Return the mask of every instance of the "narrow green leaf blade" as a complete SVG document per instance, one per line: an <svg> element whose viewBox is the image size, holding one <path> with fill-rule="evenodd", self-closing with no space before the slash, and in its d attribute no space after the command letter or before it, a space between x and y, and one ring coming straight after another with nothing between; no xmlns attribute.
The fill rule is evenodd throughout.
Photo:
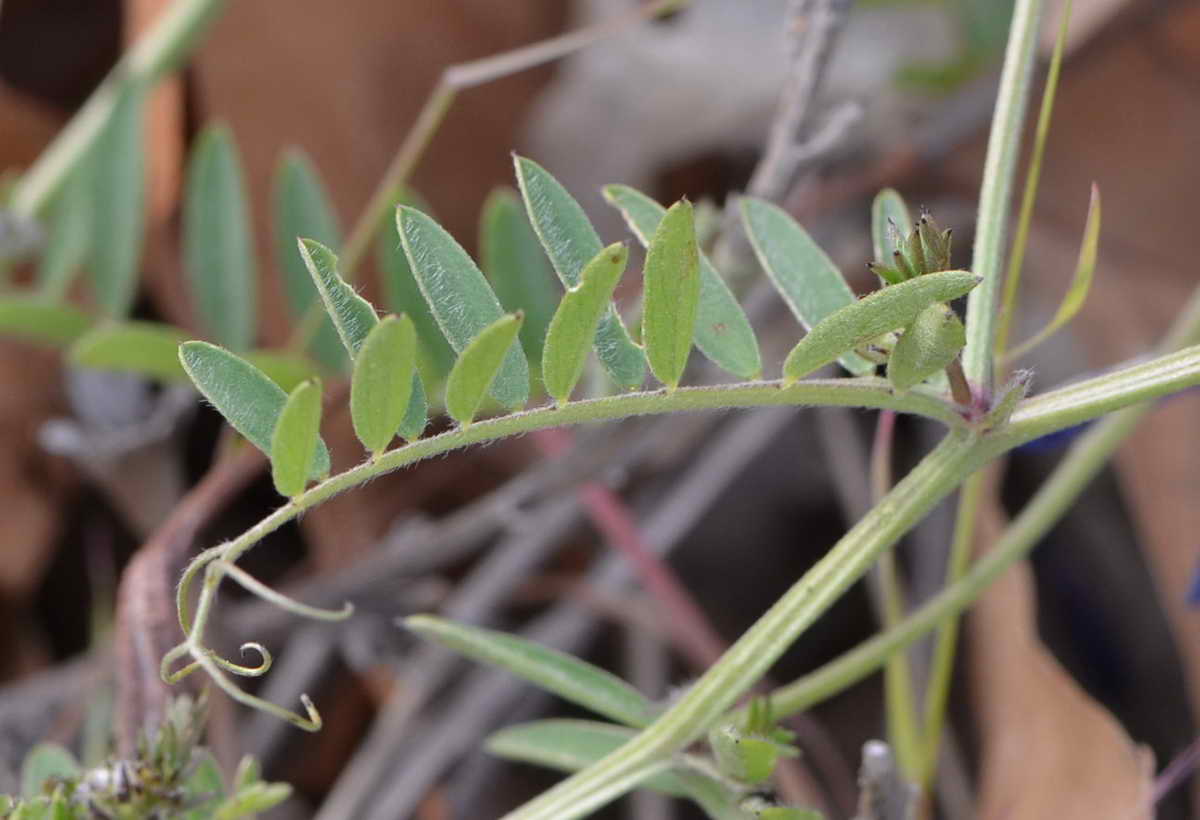
<svg viewBox="0 0 1200 820"><path fill-rule="evenodd" d="M463 248L439 225L430 217L410 206L400 206L397 210L397 227L412 271L432 314L452 348L461 355L481 332L505 315L499 301L479 269ZM517 345L509 349L491 388L491 393L502 405L512 408L523 407L529 396L529 367L521 347ZM461 359L453 367L460 367Z"/></svg>
<svg viewBox="0 0 1200 820"><path fill-rule="evenodd" d="M200 134L188 165L183 214L183 248L184 266L189 278L193 301L203 325L217 342L235 351L250 348L255 335L257 302L257 273L242 169L231 130L226 125L213 125Z"/></svg>
<svg viewBox="0 0 1200 820"><path fill-rule="evenodd" d="M785 361L783 370L785 384L796 381L859 346L885 333L908 326L926 308L935 303L948 301L965 295L982 281L978 275L965 271L947 271L926 275L878 290L860 300L835 311L815 326L793 349Z"/></svg>
<svg viewBox="0 0 1200 820"><path fill-rule="evenodd" d="M558 287L551 268L517 194L509 188L494 189L485 202L481 218L480 241L481 267L491 283L504 310L508 312L522 311L526 317L520 335L524 351L532 363L541 362L547 330L555 309L555 297Z"/></svg>
<svg viewBox="0 0 1200 820"><path fill-rule="evenodd" d="M965 327L955 312L944 304L936 303L922 310L913 322L907 326L889 357L887 373L889 381L898 392L904 392L936 373L941 371L955 359L966 343Z"/></svg>
<svg viewBox="0 0 1200 820"><path fill-rule="evenodd" d="M320 383L315 381L304 381L289 394L276 422L271 438L270 456L273 481L277 491L285 497L293 497L303 492L307 478L313 471L319 437L322 391Z"/></svg>
<svg viewBox="0 0 1200 820"><path fill-rule="evenodd" d="M517 179L530 221L557 274L565 287L570 288L578 285L584 267L604 249L598 235L580 205L552 175L538 164L526 158L514 156ZM645 356L641 348L634 343L615 309L611 307L601 319L595 340L596 351L602 363L617 384L625 388L634 388L641 385L645 377Z"/></svg>
<svg viewBox="0 0 1200 820"><path fill-rule="evenodd" d="M628 256L628 249L619 243L606 248L584 268L580 284L566 292L553 317L546 337L542 373L547 392L559 404L566 403L583 373L587 355L591 349L597 326L611 301L612 295L626 267Z"/></svg>
<svg viewBox="0 0 1200 820"><path fill-rule="evenodd" d="M773 203L751 197L744 197L740 202L745 229L759 262L795 316L805 328L810 330L836 311L854 303L855 297L839 270L828 256L790 215ZM873 373L875 365L847 349L840 353L838 359L844 368L856 376Z"/></svg>
<svg viewBox="0 0 1200 820"><path fill-rule="evenodd" d="M632 727L644 727L653 720L655 713L653 704L625 681L578 658L507 633L460 624L433 616L419 615L405 619L405 625L423 638L440 643L476 661L501 667L540 688L598 714Z"/></svg>
<svg viewBox="0 0 1200 820"><path fill-rule="evenodd" d="M381 453L397 433L409 407L413 391L416 350L416 332L412 320L406 316L388 316L378 323L364 341L355 362L351 386L351 417L356 434L367 450L374 454Z"/></svg>
<svg viewBox="0 0 1200 820"><path fill-rule="evenodd" d="M179 346L179 358L190 379L200 392L225 418L236 431L269 456L272 448L272 435L287 399L287 394L263 372L249 362L221 347L202 341L188 341ZM328 474L330 467L329 454L323 442L318 441L312 477L318 477Z"/></svg>
<svg viewBox="0 0 1200 820"><path fill-rule="evenodd" d="M260 812L264 812L288 799L292 793L292 788L289 784L257 782L240 790L217 807L210 820L238 820L256 815Z"/></svg>
<svg viewBox="0 0 1200 820"><path fill-rule="evenodd" d="M419 346L417 365L423 381L434 387L443 383L457 357L455 351L446 340L424 297L413 273L401 242L393 231L381 230L377 241L376 256L382 274L384 301L389 311L409 316L416 327Z"/></svg>
<svg viewBox="0 0 1200 820"><path fill-rule="evenodd" d="M68 346L85 333L92 324L92 318L70 304L57 304L26 296L0 296L0 337L12 337L57 347Z"/></svg>
<svg viewBox="0 0 1200 820"><path fill-rule="evenodd" d="M520 313L504 315L488 326L465 348L447 378L445 403L448 414L463 426L470 424L489 389L495 381L512 349L522 322L522 317Z"/></svg>
<svg viewBox="0 0 1200 820"><path fill-rule="evenodd" d="M672 390L677 387L686 366L693 340L700 290L699 255L694 226L693 208L688 200L681 200L671 207L660 222L648 249L644 272L643 340L651 370L657 378Z"/></svg>
<svg viewBox="0 0 1200 820"><path fill-rule="evenodd" d="M1027 353L1038 346L1071 321L1077 314L1085 302L1093 281L1098 252L1098 245L1101 220L1101 200L1098 187L1093 183L1087 217L1080 250L1072 281L1055 315L1048 325L1033 337L1012 350L1007 356L1011 360Z"/></svg>
<svg viewBox="0 0 1200 820"><path fill-rule="evenodd" d="M109 121L95 143L90 161L93 193L91 268L93 286L98 304L109 317L122 318L129 312L136 294L144 229L143 103L145 89L137 84L130 84L122 93Z"/></svg>
<svg viewBox="0 0 1200 820"><path fill-rule="evenodd" d="M32 799L42 794L48 780L52 778L70 778L80 775L80 768L71 752L59 744L44 742L37 745L27 754L22 764L21 777L22 796L27 800Z"/></svg>
<svg viewBox="0 0 1200 820"><path fill-rule="evenodd" d="M356 356L359 348L378 321L374 307L343 280L338 272L338 260L335 254L319 242L306 238L297 240L303 262L308 270L342 342L352 359Z"/></svg>
<svg viewBox="0 0 1200 820"><path fill-rule="evenodd" d="M187 382L187 376L179 363L178 346L188 338L182 329L162 323L130 320L126 322L100 325L78 339L68 352L68 357L74 364L95 369L134 373L166 382Z"/></svg>
<svg viewBox="0 0 1200 820"><path fill-rule="evenodd" d="M308 154L298 147L290 147L284 151L276 170L272 186L274 255L277 268L282 272L284 288L291 314L296 318L302 318L318 294L296 245L299 237L310 237L330 248L338 248L341 243L341 233L336 216L321 178ZM312 353L324 364L334 370L344 370L347 356L330 319L325 316L309 347Z"/></svg>
<svg viewBox="0 0 1200 820"><path fill-rule="evenodd" d="M907 235L912 228L912 220L906 204L900 194L892 188L885 188L877 194L872 205L872 234L874 259L885 263L891 260L894 247L889 220L902 235Z"/></svg>
<svg viewBox="0 0 1200 820"><path fill-rule="evenodd" d="M55 199L45 249L40 260L37 273L37 288L40 295L49 301L58 301L64 298L73 280L85 262L91 247L92 237L93 206L91 176L91 163L85 158L70 174L64 186Z"/></svg>
<svg viewBox="0 0 1200 820"><path fill-rule="evenodd" d="M695 333L695 344L707 358L731 374L747 379L758 378L762 372L759 346L751 324L726 283L706 255L700 252L700 294ZM605 199L620 211L630 229L644 246L648 245L667 209L654 200L629 186L609 185L604 188Z"/></svg>
<svg viewBox="0 0 1200 820"><path fill-rule="evenodd" d="M572 772L580 770L605 757L636 735L634 731L621 726L595 721L568 719L548 719L507 727L491 735L484 744L488 752L502 758L540 765L557 771ZM661 773L645 780L640 786L675 797L689 797L689 789L674 773Z"/></svg>

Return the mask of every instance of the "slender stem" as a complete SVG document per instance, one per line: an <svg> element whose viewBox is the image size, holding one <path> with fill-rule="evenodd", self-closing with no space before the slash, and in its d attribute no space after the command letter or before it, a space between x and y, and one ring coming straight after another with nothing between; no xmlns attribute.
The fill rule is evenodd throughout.
<svg viewBox="0 0 1200 820"><path fill-rule="evenodd" d="M223 9L226 0L176 0L154 25L117 63L67 125L21 178L11 203L12 210L18 215L31 219L36 217L65 182L72 171L86 155L110 118L124 89L133 84L150 85L177 66L198 43L210 24Z"/></svg>
<svg viewBox="0 0 1200 820"><path fill-rule="evenodd" d="M961 406L971 408L973 404L973 393L962 366L961 356L954 359L945 369L945 373L950 386L952 396L955 402Z"/></svg>
<svg viewBox="0 0 1200 820"><path fill-rule="evenodd" d="M967 342L964 352L964 368L967 379L988 399L991 393L996 311L1004 255L1003 248L1013 180L1036 50L1038 26L1041 16L1042 0L1017 0L1014 10L1004 65L992 125L981 190L972 270L983 277L983 282L969 295L967 310Z"/></svg>
<svg viewBox="0 0 1200 820"><path fill-rule="evenodd" d="M771 704L782 717L802 711L861 680L882 665L892 653L905 648L949 618L955 617L968 606L1004 571L1026 556L1071 506L1154 405L1145 403L1128 407L1108 417L1084 434L988 553L981 558L963 578L934 597L899 626L878 635L812 673L772 693ZM1196 290L1159 349L1168 350L1200 342L1200 288Z"/></svg>
<svg viewBox="0 0 1200 820"><path fill-rule="evenodd" d="M510 820L564 820L580 816L616 798L642 779L644 770L698 738L755 683L796 638L876 561L880 553L910 529L939 501L986 459L989 448L970 435L953 432L933 451L760 618L690 690L646 730L608 756L506 816Z"/></svg>
<svg viewBox="0 0 1200 820"><path fill-rule="evenodd" d="M1067 0L1063 8L1062 17L1043 93L1017 226L1012 245L1008 269L1004 283L994 346L994 355L998 361L1007 351L1012 319L1014 315L1025 253L1039 185L1040 175L1054 104L1071 13L1072 0Z"/></svg>
<svg viewBox="0 0 1200 820"><path fill-rule="evenodd" d="M891 657L885 667L885 698L889 735L899 763L906 776L914 781L920 772L921 740L917 723L916 705L908 654L900 651ZM893 485L892 460L896 415L893 411L885 410L879 414L871 455L870 465L872 505L878 505ZM887 550L880 557L876 569L879 578L882 624L885 629L895 628L903 619L907 604L894 550Z"/></svg>
<svg viewBox="0 0 1200 820"><path fill-rule="evenodd" d="M929 681L925 699L923 736L924 742L920 775L920 782L924 788L929 788L936 771L941 738L952 680L958 633L958 622L956 618L948 618L939 629L931 664ZM985 486L982 473L977 473L966 481L960 492L955 521L954 533L947 563L945 588L951 587L961 579L969 566L978 510Z"/></svg>

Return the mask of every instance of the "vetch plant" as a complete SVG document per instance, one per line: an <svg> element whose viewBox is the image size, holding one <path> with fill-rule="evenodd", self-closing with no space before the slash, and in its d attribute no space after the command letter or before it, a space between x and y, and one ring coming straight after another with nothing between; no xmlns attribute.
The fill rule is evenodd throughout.
<svg viewBox="0 0 1200 820"><path fill-rule="evenodd" d="M1009 364L1073 318L1091 285L1100 228L1100 197L1094 190L1074 281L1054 321L1028 343L1008 351L1007 337L1046 130L1040 127L1003 297L1006 224L1040 11L1039 0L1019 0L1015 10L986 164L972 263L968 271L951 268L951 234L923 212L916 220L894 190L877 196L871 214L877 290L858 299L834 263L790 214L764 198L744 197L737 212L754 256L805 332L782 363L763 363L755 332L725 279L697 242L694 208L684 199L667 207L626 186L610 185L602 192L646 249L640 333L632 332L613 299L630 257L621 241L605 245L575 197L536 161L515 156L516 192L498 190L485 206L482 269L410 191L387 181L381 219L372 206L344 246L314 167L297 151L283 157L276 183L274 249L298 326L288 350L258 350L249 310L257 298L240 165L234 135L217 124L200 136L190 164L184 224L185 263L206 340L187 340L180 328L127 319L135 283L139 204L127 178L113 190L128 210L101 234L73 191L90 165L113 174L109 160L136 148L137 83L111 97L84 162L60 177L37 292L0 298L0 330L63 348L75 363L192 384L240 435L270 459L275 486L287 502L247 531L194 557L178 583L177 606L182 639L161 661L162 679L172 683L200 670L232 698L312 731L321 728L320 714L306 695L303 714L245 692L231 677L264 675L273 663L267 648L251 641L258 665L237 664L212 650L206 640L224 580L298 615L328 620L350 617L353 608L322 610L282 596L240 568L237 562L268 534L341 492L433 456L517 434L639 415L774 405L858 407L922 416L944 425L946 436L855 525L696 681L668 705L652 703L623 681L583 661L504 634L419 615L405 622L414 633L511 672L605 719L543 721L502 729L485 744L496 754L574 773L509 816L518 820L580 817L637 787L692 799L712 818L794 820L814 816L805 808L776 805L762 790L780 759L795 753L779 721L849 686L930 630L940 629L931 685L921 716L905 687L889 688L889 723L902 768L911 779L928 784L936 759L954 653L956 615L1054 523L1153 400L1200 383L1200 299L1192 300L1157 357L1033 396L1029 373L1007 374ZM859 648L805 678L737 707L791 644L939 502L963 486L947 584L937 597ZM983 467L1026 442L1121 410L1085 435L988 556L971 567L968 560ZM348 377L350 412L364 460L335 476L320 431L324 387ZM380 311L354 288L351 275L374 239L385 278L386 310ZM86 259L99 317L62 302L60 297ZM733 379L718 385L688 385L692 348ZM44 172L27 177L14 200L30 211L51 190ZM426 436L429 417L444 411L455 424L444 432ZM811 374L836 362L849 377L813 378ZM1053 80L1041 115L1048 123ZM965 322L953 307L967 297ZM1061 60L1062 31L1050 76Z"/></svg>

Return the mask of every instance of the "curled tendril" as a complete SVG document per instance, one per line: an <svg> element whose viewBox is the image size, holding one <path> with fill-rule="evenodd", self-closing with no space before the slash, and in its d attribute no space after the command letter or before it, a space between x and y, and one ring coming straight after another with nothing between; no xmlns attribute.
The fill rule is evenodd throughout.
<svg viewBox="0 0 1200 820"><path fill-rule="evenodd" d="M212 655L205 655L196 662L203 667L217 685L232 698L238 702L255 709L266 712L286 721L306 731L315 732L322 728L323 722L319 713L307 694L301 694L300 699L307 715L302 715L266 700L247 693L235 685L225 674Z"/></svg>
<svg viewBox="0 0 1200 820"><path fill-rule="evenodd" d="M347 601L339 611L315 607L296 601L272 589L232 563L224 560L217 560L214 565L248 591L266 601L301 616L326 621L341 621L354 613L354 605Z"/></svg>
<svg viewBox="0 0 1200 820"><path fill-rule="evenodd" d="M221 657L211 650L204 650L205 655L210 658L224 669L234 674L246 677L258 677L268 672L273 663L273 658L270 652L262 644L255 642L247 642L240 647L240 651L243 656L248 650L258 653L260 657L260 662L258 666L246 666L238 664Z"/></svg>

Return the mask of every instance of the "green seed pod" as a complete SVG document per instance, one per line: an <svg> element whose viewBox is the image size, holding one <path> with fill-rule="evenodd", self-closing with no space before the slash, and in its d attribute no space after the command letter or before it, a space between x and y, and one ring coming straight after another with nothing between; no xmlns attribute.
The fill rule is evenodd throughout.
<svg viewBox="0 0 1200 820"><path fill-rule="evenodd" d="M898 392L906 391L947 366L959 353L966 343L965 328L956 313L944 304L937 303L925 308L904 331L891 354L888 364L888 378Z"/></svg>

